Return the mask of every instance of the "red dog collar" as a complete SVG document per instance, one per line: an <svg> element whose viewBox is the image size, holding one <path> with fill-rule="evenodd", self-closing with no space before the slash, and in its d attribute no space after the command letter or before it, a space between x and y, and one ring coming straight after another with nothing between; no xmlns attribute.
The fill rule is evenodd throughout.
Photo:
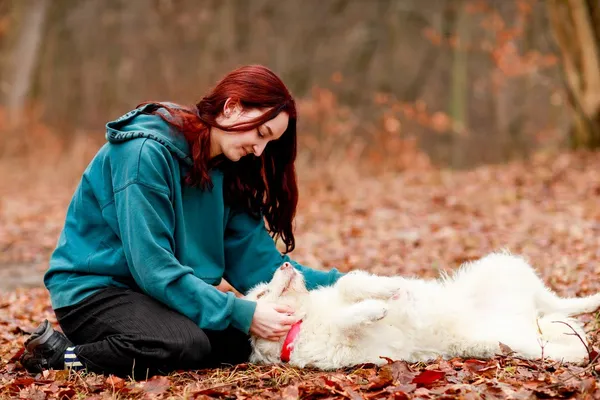
<svg viewBox="0 0 600 400"><path fill-rule="evenodd" d="M292 325L284 341L280 357L282 362L289 362L290 358L290 354L294 347L294 342L300 330L300 327L303 320L299 320L299 321Z"/></svg>

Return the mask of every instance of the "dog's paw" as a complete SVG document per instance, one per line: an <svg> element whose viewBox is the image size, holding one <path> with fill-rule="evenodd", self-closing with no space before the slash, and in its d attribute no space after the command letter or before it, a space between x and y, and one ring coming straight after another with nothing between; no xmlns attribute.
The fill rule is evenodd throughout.
<svg viewBox="0 0 600 400"><path fill-rule="evenodd" d="M404 292L402 289L396 289L389 298L389 300L399 300L405 297Z"/></svg>
<svg viewBox="0 0 600 400"><path fill-rule="evenodd" d="M386 308L382 309L379 309L373 316L373 322L381 320L386 317L388 313L388 309Z"/></svg>
<svg viewBox="0 0 600 400"><path fill-rule="evenodd" d="M405 288L401 281L393 278L388 278L389 280L382 285L378 290L379 294L378 298L382 300L396 300L400 299L405 291Z"/></svg>
<svg viewBox="0 0 600 400"><path fill-rule="evenodd" d="M374 300L367 300L362 302L362 311L365 323L372 323L381 320L387 316L388 312L388 307L386 303L380 301Z"/></svg>

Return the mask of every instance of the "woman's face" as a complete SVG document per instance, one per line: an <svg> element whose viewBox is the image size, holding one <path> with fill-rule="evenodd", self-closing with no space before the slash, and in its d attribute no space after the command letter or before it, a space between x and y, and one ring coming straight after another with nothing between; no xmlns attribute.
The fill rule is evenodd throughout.
<svg viewBox="0 0 600 400"><path fill-rule="evenodd" d="M255 129L247 131L242 131L228 132L215 127L211 127L211 157L223 154L230 160L234 162L249 154L260 156L269 142L280 138L287 128L289 120L289 115L285 112L281 112L273 119L266 122ZM261 109L244 109L237 105L231 105L228 101L225 105L223 113L215 120L221 125L225 127L237 125L254 119L262 115L267 110Z"/></svg>

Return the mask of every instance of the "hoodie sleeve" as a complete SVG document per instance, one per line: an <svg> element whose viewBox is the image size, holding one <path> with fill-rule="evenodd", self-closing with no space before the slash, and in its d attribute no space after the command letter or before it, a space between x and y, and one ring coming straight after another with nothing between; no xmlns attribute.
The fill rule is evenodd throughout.
<svg viewBox="0 0 600 400"><path fill-rule="evenodd" d="M272 238L269 234L262 219L257 219L246 213L238 213L232 212L227 227L225 241L225 259L226 263L225 276L228 282L241 292L245 293L254 286L262 282L267 282L271 280L276 270L282 263L289 261L295 268L303 273L308 289L313 289L319 286L328 286L336 282L343 274L334 268L329 271L320 271L306 267L292 260L286 255L281 254Z"/></svg>
<svg viewBox="0 0 600 400"><path fill-rule="evenodd" d="M130 271L137 284L144 292L194 321L199 327L221 331L230 325L246 333L249 331L256 303L237 298L231 293L223 293L194 275L192 268L181 264L174 255L174 240L173 236L175 219L171 198L169 176L169 159L164 156L158 148L141 146L137 170L132 174L127 174L131 179L115 189L115 200L121 240ZM145 178L153 174L151 181Z"/></svg>

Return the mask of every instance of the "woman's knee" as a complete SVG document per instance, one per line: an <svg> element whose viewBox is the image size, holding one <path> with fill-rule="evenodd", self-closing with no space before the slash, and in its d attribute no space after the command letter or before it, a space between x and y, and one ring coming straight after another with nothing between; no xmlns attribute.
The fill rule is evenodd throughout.
<svg viewBox="0 0 600 400"><path fill-rule="evenodd" d="M186 366L194 365L198 365L204 362L211 352L212 350L211 344L206 334L199 328L194 326L194 328L181 333L175 340L170 342L172 347L171 352L174 357L174 359Z"/></svg>

